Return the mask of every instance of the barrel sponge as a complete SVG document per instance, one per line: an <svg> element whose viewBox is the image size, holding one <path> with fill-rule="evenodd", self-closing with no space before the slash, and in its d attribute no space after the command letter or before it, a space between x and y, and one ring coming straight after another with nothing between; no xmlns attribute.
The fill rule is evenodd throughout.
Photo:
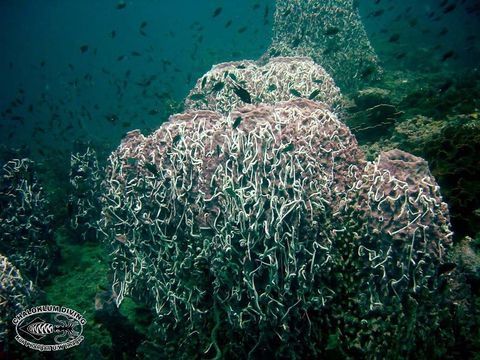
<svg viewBox="0 0 480 360"><path fill-rule="evenodd" d="M6 162L0 169L0 220L0 251L8 257L10 261L26 275L35 280L40 280L46 277L53 263L55 250L52 227L53 215L49 214L48 201L45 193L37 179L33 161L27 158L19 159L15 158Z"/></svg>
<svg viewBox="0 0 480 360"><path fill-rule="evenodd" d="M382 71L375 53L370 43L360 17L357 1L353 0L324 0L320 1L302 0L276 0L276 10L274 16L273 39L271 45L260 61L282 56L309 56L317 63L323 66L333 77L342 90L350 92L363 85L365 80L378 79Z"/></svg>
<svg viewBox="0 0 480 360"><path fill-rule="evenodd" d="M189 111L173 116L149 137L137 131L130 132L110 157L104 184L102 231L113 247L114 289L119 304L127 294L142 299L156 309L157 329L165 343L184 344L186 352L201 349L209 356L243 358L262 350L308 356L323 354L335 338L341 351L351 355L362 344L371 352L380 354L402 341L392 335L386 343L375 332L388 328L393 335L396 329L408 327L418 346L415 320L408 316L391 320L394 313L412 311L404 308L405 300L415 293L420 297L435 291L435 267L443 261L443 250L450 245L448 214L435 183L421 159L405 153L382 153L376 162L367 162L351 132L325 104L301 98L277 103L252 105L237 108L227 115L207 110ZM436 311L419 301L418 313L426 314ZM374 317L377 324L363 321Z"/></svg>
<svg viewBox="0 0 480 360"><path fill-rule="evenodd" d="M3 339L7 339L9 334L9 330L11 326L10 322L15 316L33 303L35 290L32 282L23 278L20 272L4 255L0 254L0 344Z"/></svg>
<svg viewBox="0 0 480 360"><path fill-rule="evenodd" d="M217 111L223 114L227 114L235 107L245 105L245 101L235 93L235 87L241 87L248 92L252 104L264 103L271 104L301 97L325 103L338 113L344 102L339 89L328 73L320 66L316 64L309 57L278 57L272 59L262 66L252 61L241 61L224 63L213 66L211 70L199 79L187 97L185 103L185 109L190 110L208 110Z"/></svg>

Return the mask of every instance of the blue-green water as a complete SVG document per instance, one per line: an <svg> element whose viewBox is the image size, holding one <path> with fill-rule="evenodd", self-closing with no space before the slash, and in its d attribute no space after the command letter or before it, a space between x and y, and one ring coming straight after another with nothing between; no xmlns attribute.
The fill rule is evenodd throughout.
<svg viewBox="0 0 480 360"><path fill-rule="evenodd" d="M111 303L110 292L112 280L110 245L98 236L81 236L84 230L72 231L72 196L93 190L86 185L76 192L72 189L71 154L86 149L87 144L97 152L100 173L107 164L107 158L128 131L139 128L146 136L164 124L170 115L183 111L183 101L199 79L215 64L248 59L257 60L266 52L272 41L275 9L275 0L213 1L146 1L2 0L0 6L0 166L13 157L28 157L34 161L39 184L48 203L44 212L53 216L48 222L51 249L49 271L35 276L25 270L25 278L34 282L41 295L30 305L54 303L70 307L84 315L87 320L84 342L78 347L47 355L24 348L12 339L14 328L10 325L10 336L0 340L0 358L111 358L156 357L159 344L152 330L154 307L144 304L141 298L126 298L120 311L99 311L98 304ZM444 302L453 316L444 318L432 334L447 333L435 350L434 341L426 345L428 352L399 352L398 356L437 356L443 358L478 358L480 349L480 318L476 306L480 300L480 187L477 155L480 150L480 38L480 6L477 0L429 0L425 1L363 0L358 3L361 20L384 73L378 81L364 78L359 88L341 87L346 103L341 120L349 126L370 161L381 151L399 148L426 159L448 205L453 233L452 255L437 270ZM366 350L341 343L349 337L341 332L324 336L317 354L334 358L350 357L373 358ZM9 203L8 181L3 181L0 193L4 226L13 209L6 210ZM213 346L184 354L178 354L178 358L212 358L217 354ZM1 226L0 238L5 243L13 236ZM455 280L443 280L440 276L455 269ZM266 348L251 356L257 358L270 354ZM314 352L299 353L296 358L314 357ZM446 293L460 293L453 303ZM13 250L2 244L0 254ZM238 338L223 340L223 344L243 340ZM418 323L429 322L416 313ZM330 36L344 30L332 28ZM216 324L220 321L216 312L212 316ZM302 348L300 338L294 348ZM10 149L21 149L14 156Z"/></svg>

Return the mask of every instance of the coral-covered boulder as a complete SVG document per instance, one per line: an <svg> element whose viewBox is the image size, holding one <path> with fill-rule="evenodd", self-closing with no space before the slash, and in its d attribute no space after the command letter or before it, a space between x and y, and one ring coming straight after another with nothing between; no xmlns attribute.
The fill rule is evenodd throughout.
<svg viewBox="0 0 480 360"><path fill-rule="evenodd" d="M448 212L424 160L400 151L381 153L376 162L367 162L351 132L326 105L305 98L272 104L252 105L235 109L227 115L205 110L174 115L155 132L146 137L136 131L130 132L110 158L104 185L102 230L113 247L114 289L119 304L127 294L142 299L156 309L158 332L166 353L182 343L184 353L195 354L200 347L205 354L235 358L283 353L303 357L325 355L334 350L343 356L421 353L426 347L438 316L436 268L443 262L444 251L450 244ZM408 345L397 336L400 330L408 332ZM423 316L430 316L433 323L423 322Z"/></svg>
<svg viewBox="0 0 480 360"><path fill-rule="evenodd" d="M32 282L24 278L18 269L4 255L0 254L0 352L2 349L2 344L5 340L8 344L8 340L12 338L12 333L10 330L12 329L11 320L18 314L32 304L36 295L36 291Z"/></svg>
<svg viewBox="0 0 480 360"><path fill-rule="evenodd" d="M27 158L10 160L5 163L0 170L0 251L8 257L10 261L26 275L35 281L47 275L53 263L55 251L52 222L53 216L49 214L48 203L45 193L37 180L33 161Z"/></svg>
<svg viewBox="0 0 480 360"><path fill-rule="evenodd" d="M309 57L276 57L262 65L252 61L241 61L224 63L213 66L211 70L199 79L185 100L185 109L190 110L210 110L219 112L226 115L234 108L248 104L257 104L261 103L272 104L282 101L299 98L304 98L324 103L331 107L335 111L339 111L344 104L340 91L331 77L323 68L315 63Z"/></svg>

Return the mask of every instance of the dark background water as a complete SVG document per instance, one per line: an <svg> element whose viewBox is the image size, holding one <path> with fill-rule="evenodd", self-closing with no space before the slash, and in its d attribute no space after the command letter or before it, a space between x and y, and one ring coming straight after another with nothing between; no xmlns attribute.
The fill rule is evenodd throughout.
<svg viewBox="0 0 480 360"><path fill-rule="evenodd" d="M70 150L72 142L77 138L114 147L126 131L138 128L148 132L158 127L183 99L198 78L214 64L226 61L258 58L269 45L274 11L274 0L214 1L185 0L181 1L139 0L126 2L125 8L117 9L118 0L97 1L49 0L43 1L1 0L0 9L0 143L15 147L26 145L33 150L32 157L42 157ZM360 8L368 34L385 67L392 69L408 69L424 71L441 71L449 66L462 70L476 67L479 59L478 34L480 5L476 0L453 1L439 9L439 0L417 1L360 1ZM219 6L223 10L214 18L213 13ZM451 3L456 8L445 13Z"/></svg>

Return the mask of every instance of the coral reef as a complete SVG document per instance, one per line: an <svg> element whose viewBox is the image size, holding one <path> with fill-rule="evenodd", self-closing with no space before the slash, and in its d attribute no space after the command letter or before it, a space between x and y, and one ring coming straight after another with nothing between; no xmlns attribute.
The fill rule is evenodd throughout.
<svg viewBox="0 0 480 360"><path fill-rule="evenodd" d="M273 39L271 46L263 56L263 60L280 56L309 56L318 64L322 65L333 77L342 89L349 92L363 85L366 80L377 79L380 75L381 71L376 54L371 46L360 18L356 2L352 0L327 0L321 1L299 0L277 0L274 18Z"/></svg>
<svg viewBox="0 0 480 360"><path fill-rule="evenodd" d="M480 231L480 224L475 211L480 209L480 187L478 183L480 176L480 170L478 164L478 155L480 151L480 126L478 120L478 114L460 115L449 119L448 123L443 126L441 132L424 144L424 157L428 159L432 171L444 191L444 195L448 202L452 212L452 222L455 231L459 236L466 235L473 236Z"/></svg>
<svg viewBox="0 0 480 360"><path fill-rule="evenodd" d="M10 322L15 316L26 308L33 304L36 295L36 291L32 282L23 278L20 272L4 255L0 254L0 352L2 349L2 345L8 348L8 340L3 345L2 343L11 337L11 326Z"/></svg>
<svg viewBox="0 0 480 360"><path fill-rule="evenodd" d="M424 160L397 150L381 154L376 162L367 162L350 130L323 104L304 99L297 99L269 105L252 105L236 109L226 116L212 111L192 111L173 116L150 136L145 137L137 131L130 132L110 158L104 185L102 231L113 247L114 289L118 304L129 294L155 307L157 335L167 357L182 351L186 358L201 351L208 356L236 358L273 355L312 357L334 353L340 356L427 355L443 313L439 313L436 268L443 263L444 252L451 242L447 207L442 201L436 184Z"/></svg>
<svg viewBox="0 0 480 360"><path fill-rule="evenodd" d="M243 61L224 63L213 66L211 70L198 80L195 86L190 92L185 101L185 110L210 110L219 112L226 115L233 109L239 105L264 103L271 104L297 98L306 98L324 103L330 106L334 111L339 112L344 103L340 91L328 73L320 66L316 64L309 57L278 57L272 59L262 66L252 61Z"/></svg>
<svg viewBox="0 0 480 360"><path fill-rule="evenodd" d="M97 225L100 215L100 194L101 174L95 150L89 147L84 151L77 152L71 154L71 166L69 175L70 183L70 191L68 203L68 209L70 220L70 229L77 241L97 240Z"/></svg>
<svg viewBox="0 0 480 360"><path fill-rule="evenodd" d="M397 147L415 154L424 158L428 161L432 173L440 184L444 198L449 205L452 225L458 240L467 235L473 237L480 231L478 209L480 209L480 190L478 184L479 172L477 156L480 150L480 128L478 124L478 112L469 114L450 116L444 120L438 120L420 115L414 116L397 124L393 130L390 138L372 145L365 148L371 158L375 156L381 151Z"/></svg>
<svg viewBox="0 0 480 360"><path fill-rule="evenodd" d="M33 162L27 158L11 160L4 164L0 172L0 251L7 256L12 263L35 282L47 274L53 262L55 249L51 224L53 219L48 210L48 203L43 190L37 181L33 166Z"/></svg>

